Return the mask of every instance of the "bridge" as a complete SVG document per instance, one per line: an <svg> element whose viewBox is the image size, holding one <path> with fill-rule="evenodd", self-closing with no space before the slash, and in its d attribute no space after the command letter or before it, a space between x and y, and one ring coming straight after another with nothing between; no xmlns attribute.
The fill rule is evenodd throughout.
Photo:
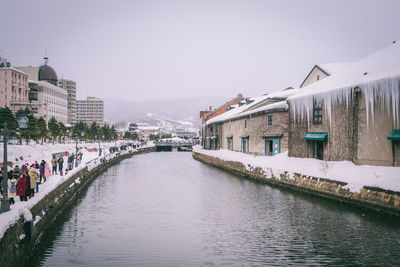
<svg viewBox="0 0 400 267"><path fill-rule="evenodd" d="M183 139L173 138L169 138L171 139L163 139L156 141L155 142L156 150L157 152L164 151L191 151L193 146L197 144L196 143L192 141Z"/></svg>

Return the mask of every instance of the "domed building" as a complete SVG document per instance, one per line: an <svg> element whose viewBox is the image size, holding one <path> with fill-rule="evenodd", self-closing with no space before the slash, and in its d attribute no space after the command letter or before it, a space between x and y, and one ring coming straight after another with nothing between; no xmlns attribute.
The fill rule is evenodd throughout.
<svg viewBox="0 0 400 267"><path fill-rule="evenodd" d="M51 66L47 65L48 58L46 56L45 60L45 64L40 66L39 68L38 79L40 81L46 81L56 86L58 86L58 79L57 75L55 71Z"/></svg>

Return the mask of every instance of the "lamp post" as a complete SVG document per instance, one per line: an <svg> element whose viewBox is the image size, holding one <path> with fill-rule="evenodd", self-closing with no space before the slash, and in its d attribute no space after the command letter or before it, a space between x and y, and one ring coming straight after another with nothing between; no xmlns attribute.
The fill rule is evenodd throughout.
<svg viewBox="0 0 400 267"><path fill-rule="evenodd" d="M75 134L76 146L75 162L75 167L78 167L78 136L79 135ZM83 137L85 133L84 131L81 131L81 137Z"/></svg>
<svg viewBox="0 0 400 267"><path fill-rule="evenodd" d="M8 186L8 173L7 146L7 136L13 132L7 129L7 124L8 123L4 122L4 126L2 130L0 130L0 133L3 137L3 168L2 187L3 191L1 200L0 213L4 212L9 211ZM17 119L18 127L22 129L23 129L27 128L28 118L24 115L20 115Z"/></svg>

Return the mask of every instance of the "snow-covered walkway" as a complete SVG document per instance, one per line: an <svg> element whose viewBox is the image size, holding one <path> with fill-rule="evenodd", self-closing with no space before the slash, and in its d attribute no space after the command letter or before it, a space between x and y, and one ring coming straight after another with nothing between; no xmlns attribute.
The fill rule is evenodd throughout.
<svg viewBox="0 0 400 267"><path fill-rule="evenodd" d="M288 171L292 178L294 173L328 179L348 183L344 188L348 188L352 192L359 192L364 186L377 187L386 190L390 190L400 192L400 167L386 167L382 166L356 165L349 161L324 161L308 158L302 158L288 157L288 153L283 153L273 156L255 156L227 150L206 150L199 146L194 146L193 151L198 153L207 155L221 159L225 161L231 161L240 162L245 165L248 170L260 167L266 172L272 171L275 177L279 177L280 174Z"/></svg>
<svg viewBox="0 0 400 267"><path fill-rule="evenodd" d="M16 204L10 205L10 211L0 214L0 239L7 229L18 221L20 216L24 216L26 220L34 220L34 224L40 220L40 217L33 218L30 209L58 186L75 174L86 167L90 170L94 168L100 164L100 157L98 157L98 151L89 152L90 148L98 148L98 143L79 143L78 146L83 154L81 164L77 167L74 168L63 176L55 175L48 177L46 182L39 185L39 192L35 194L33 198L21 202L18 197L14 198ZM70 144L49 144L39 145L35 144L27 145L8 145L8 161L20 166L25 163L31 164L37 161L45 160L50 165L51 158L53 153L67 152L75 153L75 143ZM103 153L101 157L102 158L110 159L116 156L116 153L110 153L109 148L115 146L114 142L106 143L100 143ZM128 149L121 152L121 154L133 151L131 147L128 147ZM67 161L65 156L64 159L64 170L67 166ZM3 157L3 150L1 149L0 157ZM78 178L74 183L79 183ZM117 146L121 143L117 142ZM147 144L150 146L153 144Z"/></svg>

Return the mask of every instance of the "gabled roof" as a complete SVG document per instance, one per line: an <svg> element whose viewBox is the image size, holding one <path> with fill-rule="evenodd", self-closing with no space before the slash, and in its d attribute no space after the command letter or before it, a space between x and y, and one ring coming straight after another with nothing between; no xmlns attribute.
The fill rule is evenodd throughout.
<svg viewBox="0 0 400 267"><path fill-rule="evenodd" d="M327 63L323 64L319 64L314 66L303 81L300 86L300 88L301 88L310 76L312 72L316 69L320 70L323 73L328 76L332 75L333 74L344 70L353 64L354 63Z"/></svg>
<svg viewBox="0 0 400 267"><path fill-rule="evenodd" d="M394 42L393 44L366 57L356 62L344 64L342 68L337 68L335 73L333 73L328 77L317 82L306 86L294 95L288 98L288 100L314 94L320 94L332 90L348 87L355 86L360 83L364 83L396 75L400 75L400 42Z"/></svg>
<svg viewBox="0 0 400 267"><path fill-rule="evenodd" d="M349 103L354 88L358 88L362 92L366 103L367 126L369 122L370 112L373 116L374 103L377 98L382 99L383 106L383 110L393 111L393 124L400 126L400 99L399 95L400 91L400 42L394 41L391 45L367 56L360 60L350 64L320 81L310 84L301 89L298 93L288 98L289 103L295 117L298 115L302 117L306 114L308 123L310 120L310 114L312 114L313 100L323 101L330 123L331 121L332 108L336 103L343 102Z"/></svg>

